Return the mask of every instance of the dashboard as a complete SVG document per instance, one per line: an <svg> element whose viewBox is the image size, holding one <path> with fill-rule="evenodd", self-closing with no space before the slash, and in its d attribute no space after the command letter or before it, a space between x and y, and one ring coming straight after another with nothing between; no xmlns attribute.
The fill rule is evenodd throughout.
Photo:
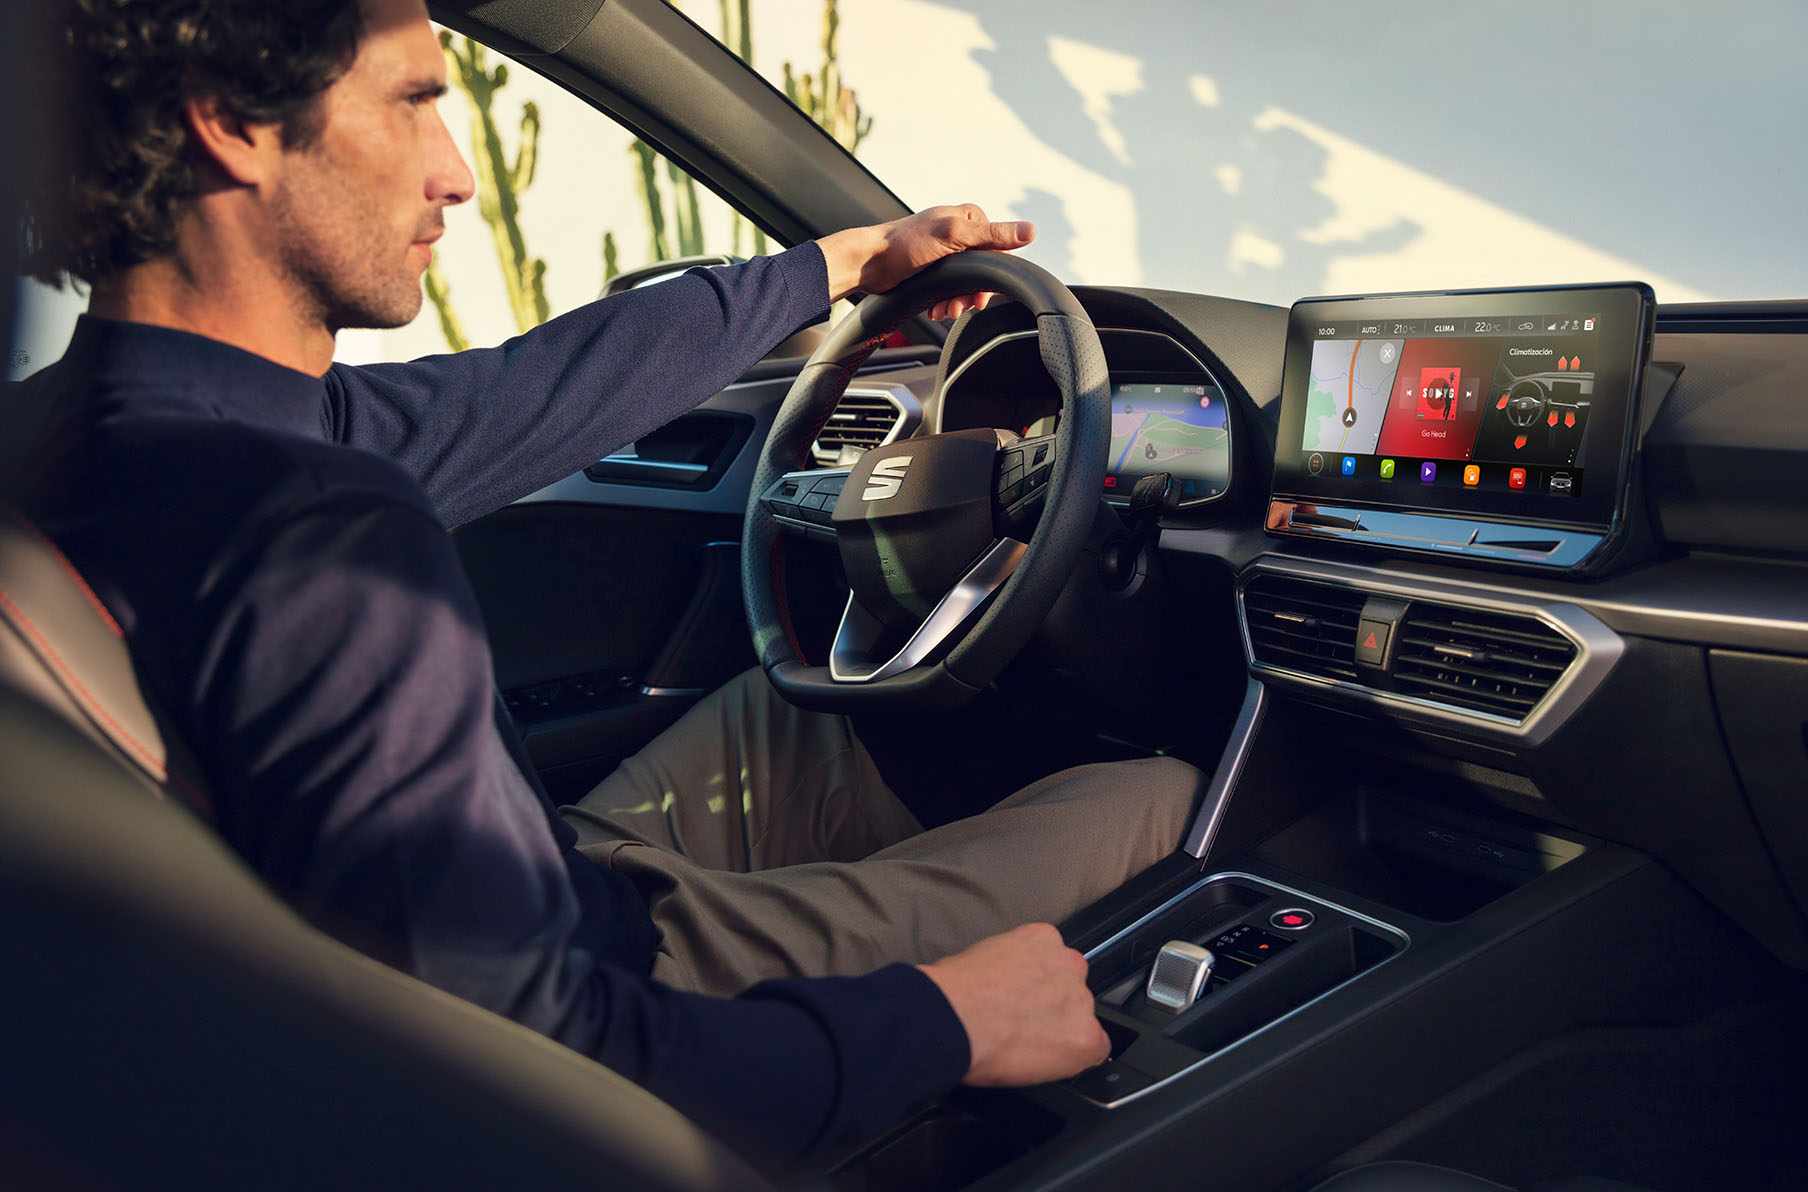
<svg viewBox="0 0 1808 1192"><path fill-rule="evenodd" d="M1223 449L1163 524L1159 549L1175 573L1223 573L1232 589L1237 648L1251 678L1282 700L1290 716L1352 738L1351 782L1383 782L1404 760L1454 774L1534 818L1582 830L1656 854L1790 963L1808 968L1808 825L1797 796L1808 784L1808 473L1808 304L1655 307L1638 287L1503 297L1420 296L1392 310L1303 303L1292 311L1200 295L1120 288L1075 288L1100 330L1113 381L1114 425L1127 406L1204 395L1223 413ZM926 418L941 430L988 426L1045 434L1059 413L1024 314L1006 305L965 318L951 334ZM1348 374L1341 409L1316 390L1352 356L1376 397L1354 402ZM1138 466L1133 438L1113 435L1114 495ZM1184 582L1171 594L1176 607L1202 617L1207 597ZM1426 397L1419 374L1442 368L1448 388ZM1426 450L1425 425L1453 434L1455 441Z"/></svg>

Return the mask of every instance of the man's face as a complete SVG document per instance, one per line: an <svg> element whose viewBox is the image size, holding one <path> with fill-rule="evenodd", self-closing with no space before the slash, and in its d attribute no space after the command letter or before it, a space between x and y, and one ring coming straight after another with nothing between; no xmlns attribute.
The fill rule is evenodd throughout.
<svg viewBox="0 0 1808 1192"><path fill-rule="evenodd" d="M298 288L298 296L329 329L400 326L415 318L422 303L421 280L443 226L443 208L470 198L474 183L438 112L436 99L445 89L445 64L421 0L363 0L364 31L354 63L319 99L319 133L309 144L284 151L284 169L271 207L281 264Z"/></svg>

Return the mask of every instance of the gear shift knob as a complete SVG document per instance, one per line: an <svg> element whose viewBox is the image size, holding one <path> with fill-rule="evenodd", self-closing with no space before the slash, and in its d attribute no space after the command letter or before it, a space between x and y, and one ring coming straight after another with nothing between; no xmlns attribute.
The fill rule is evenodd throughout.
<svg viewBox="0 0 1808 1192"><path fill-rule="evenodd" d="M1209 949L1181 940L1173 940L1163 945L1150 971L1146 994L1149 1002L1175 1013L1185 1010L1196 1001L1215 963L1215 956Z"/></svg>

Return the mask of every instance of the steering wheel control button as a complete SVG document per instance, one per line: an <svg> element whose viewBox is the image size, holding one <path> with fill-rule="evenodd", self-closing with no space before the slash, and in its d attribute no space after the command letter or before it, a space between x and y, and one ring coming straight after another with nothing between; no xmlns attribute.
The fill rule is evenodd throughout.
<svg viewBox="0 0 1808 1192"><path fill-rule="evenodd" d="M1210 976L1216 960L1211 950L1183 940L1171 940L1161 948L1152 965L1146 987L1146 997L1151 1004L1173 1013L1184 1011L1195 1003Z"/></svg>
<svg viewBox="0 0 1808 1192"><path fill-rule="evenodd" d="M1312 911L1304 908L1293 907L1275 911L1269 918L1270 925L1283 931L1298 932L1311 926L1316 917Z"/></svg>
<svg viewBox="0 0 1808 1192"><path fill-rule="evenodd" d="M1355 658L1358 663L1376 667L1383 666L1386 658L1391 629L1387 622L1365 619L1360 619L1356 636Z"/></svg>

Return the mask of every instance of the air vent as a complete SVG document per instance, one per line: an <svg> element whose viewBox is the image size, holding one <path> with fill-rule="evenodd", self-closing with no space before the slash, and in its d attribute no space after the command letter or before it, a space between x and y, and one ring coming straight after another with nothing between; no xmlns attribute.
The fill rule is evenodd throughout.
<svg viewBox="0 0 1808 1192"><path fill-rule="evenodd" d="M1357 622L1367 596L1363 592L1338 586L1263 574L1251 580L1244 590L1243 603L1255 662L1327 678L1352 681L1357 677L1354 661Z"/></svg>
<svg viewBox="0 0 1808 1192"><path fill-rule="evenodd" d="M1574 643L1537 619L1414 601L1402 622L1393 668L1396 690L1449 705L1521 721L1529 715L1564 673L1577 654Z"/></svg>
<svg viewBox="0 0 1808 1192"><path fill-rule="evenodd" d="M889 442L904 418L904 412L896 402L883 394L851 392L843 397L813 445L812 452L815 461L821 466L848 466L866 451Z"/></svg>

